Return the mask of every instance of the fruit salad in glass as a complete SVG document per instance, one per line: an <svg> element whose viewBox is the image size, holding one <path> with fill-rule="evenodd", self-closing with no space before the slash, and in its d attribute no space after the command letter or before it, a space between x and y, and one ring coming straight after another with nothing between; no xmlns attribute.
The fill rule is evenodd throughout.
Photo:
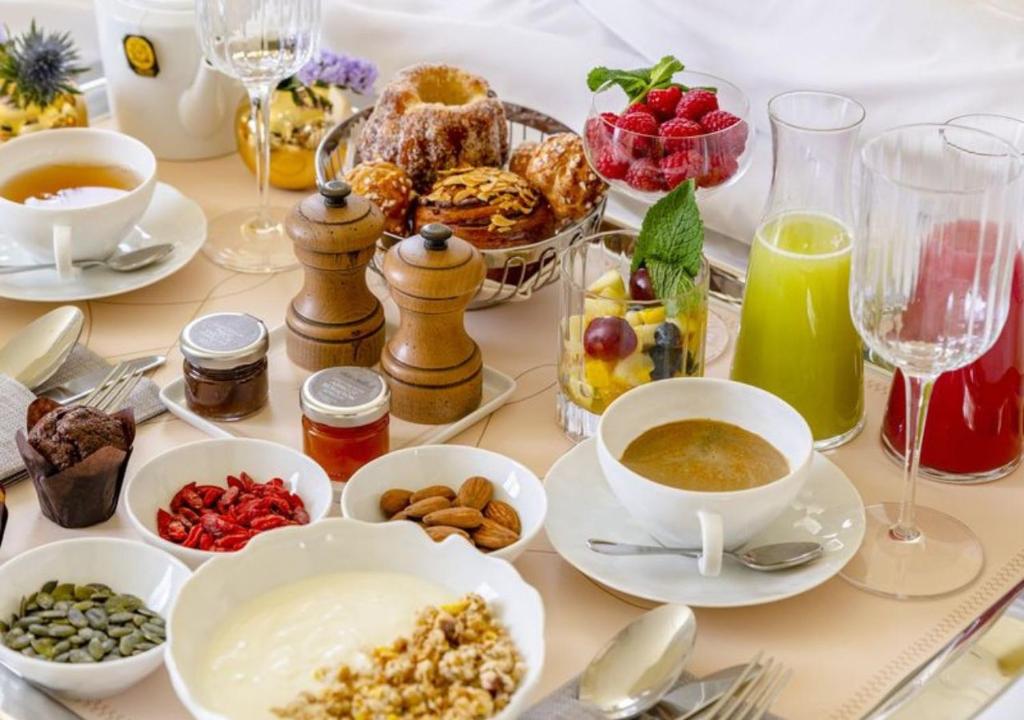
<svg viewBox="0 0 1024 720"><path fill-rule="evenodd" d="M651 68L635 70L616 70L602 67L593 69L588 77L588 85L594 92L591 110L584 130L584 147L592 167L609 184L643 200L655 200L691 178L705 195L731 184L745 173L750 163L754 138L749 126L749 101L740 89L722 78L683 69L683 64L669 55Z"/></svg>
<svg viewBox="0 0 1024 720"><path fill-rule="evenodd" d="M699 270L685 291L670 297L656 297L648 268L631 268L639 234L633 231L612 231L591 236L565 253L561 259L562 293L558 372L560 389L558 407L561 426L572 439L579 440L592 435L602 412L618 397L634 387L661 379L703 375L709 274L707 260L699 256Z"/></svg>

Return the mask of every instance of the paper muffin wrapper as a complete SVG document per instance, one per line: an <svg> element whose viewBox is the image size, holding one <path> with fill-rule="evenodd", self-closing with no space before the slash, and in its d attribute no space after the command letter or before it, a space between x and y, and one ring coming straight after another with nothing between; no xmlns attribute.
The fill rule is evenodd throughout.
<svg viewBox="0 0 1024 720"><path fill-rule="evenodd" d="M124 451L109 446L101 449L66 470L58 470L28 442L26 433L19 431L16 437L17 446L34 485L42 514L48 519L64 528L82 528L105 522L115 513L129 460L131 456L135 430L134 413L130 408L111 415L121 422L128 450ZM38 407L34 412L31 405L28 415L30 421L41 417Z"/></svg>
<svg viewBox="0 0 1024 720"><path fill-rule="evenodd" d="M5 501L4 491L0 488L0 545L2 545L4 534L8 520L9 514Z"/></svg>

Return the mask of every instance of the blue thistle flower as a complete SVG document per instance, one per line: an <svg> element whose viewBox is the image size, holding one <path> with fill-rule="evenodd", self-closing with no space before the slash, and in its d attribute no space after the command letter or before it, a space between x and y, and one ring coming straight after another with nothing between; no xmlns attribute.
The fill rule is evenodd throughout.
<svg viewBox="0 0 1024 720"><path fill-rule="evenodd" d="M42 107L49 105L59 95L65 93L78 93L73 84L73 77L86 69L77 65L79 56L69 33L45 33L32 21L29 31L8 41L0 55L0 96L6 96L16 105L23 108L33 104Z"/></svg>

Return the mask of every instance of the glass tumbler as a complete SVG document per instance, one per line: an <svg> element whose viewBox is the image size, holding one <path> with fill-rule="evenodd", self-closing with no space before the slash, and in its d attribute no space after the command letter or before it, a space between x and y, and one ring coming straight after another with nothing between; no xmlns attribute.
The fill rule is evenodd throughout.
<svg viewBox="0 0 1024 720"><path fill-rule="evenodd" d="M710 269L704 258L690 293L675 298L637 301L630 298L630 265L638 234L633 231L611 231L589 236L565 252L560 259L561 295L558 354L559 391L557 405L560 426L575 442L594 435L602 413L615 399L632 388L661 379L703 375Z"/></svg>

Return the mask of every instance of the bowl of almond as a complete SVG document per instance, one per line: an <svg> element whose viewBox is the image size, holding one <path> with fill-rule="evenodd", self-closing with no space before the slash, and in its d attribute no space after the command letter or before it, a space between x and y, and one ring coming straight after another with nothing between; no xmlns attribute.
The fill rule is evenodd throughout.
<svg viewBox="0 0 1024 720"><path fill-rule="evenodd" d="M519 557L542 526L546 512L546 496L540 480L526 467L503 455L479 448L456 445L431 445L395 451L365 465L347 482L341 498L341 507L344 517L367 522L409 522L417 524L435 541L444 542L451 538L472 544L482 552L510 561Z"/></svg>

